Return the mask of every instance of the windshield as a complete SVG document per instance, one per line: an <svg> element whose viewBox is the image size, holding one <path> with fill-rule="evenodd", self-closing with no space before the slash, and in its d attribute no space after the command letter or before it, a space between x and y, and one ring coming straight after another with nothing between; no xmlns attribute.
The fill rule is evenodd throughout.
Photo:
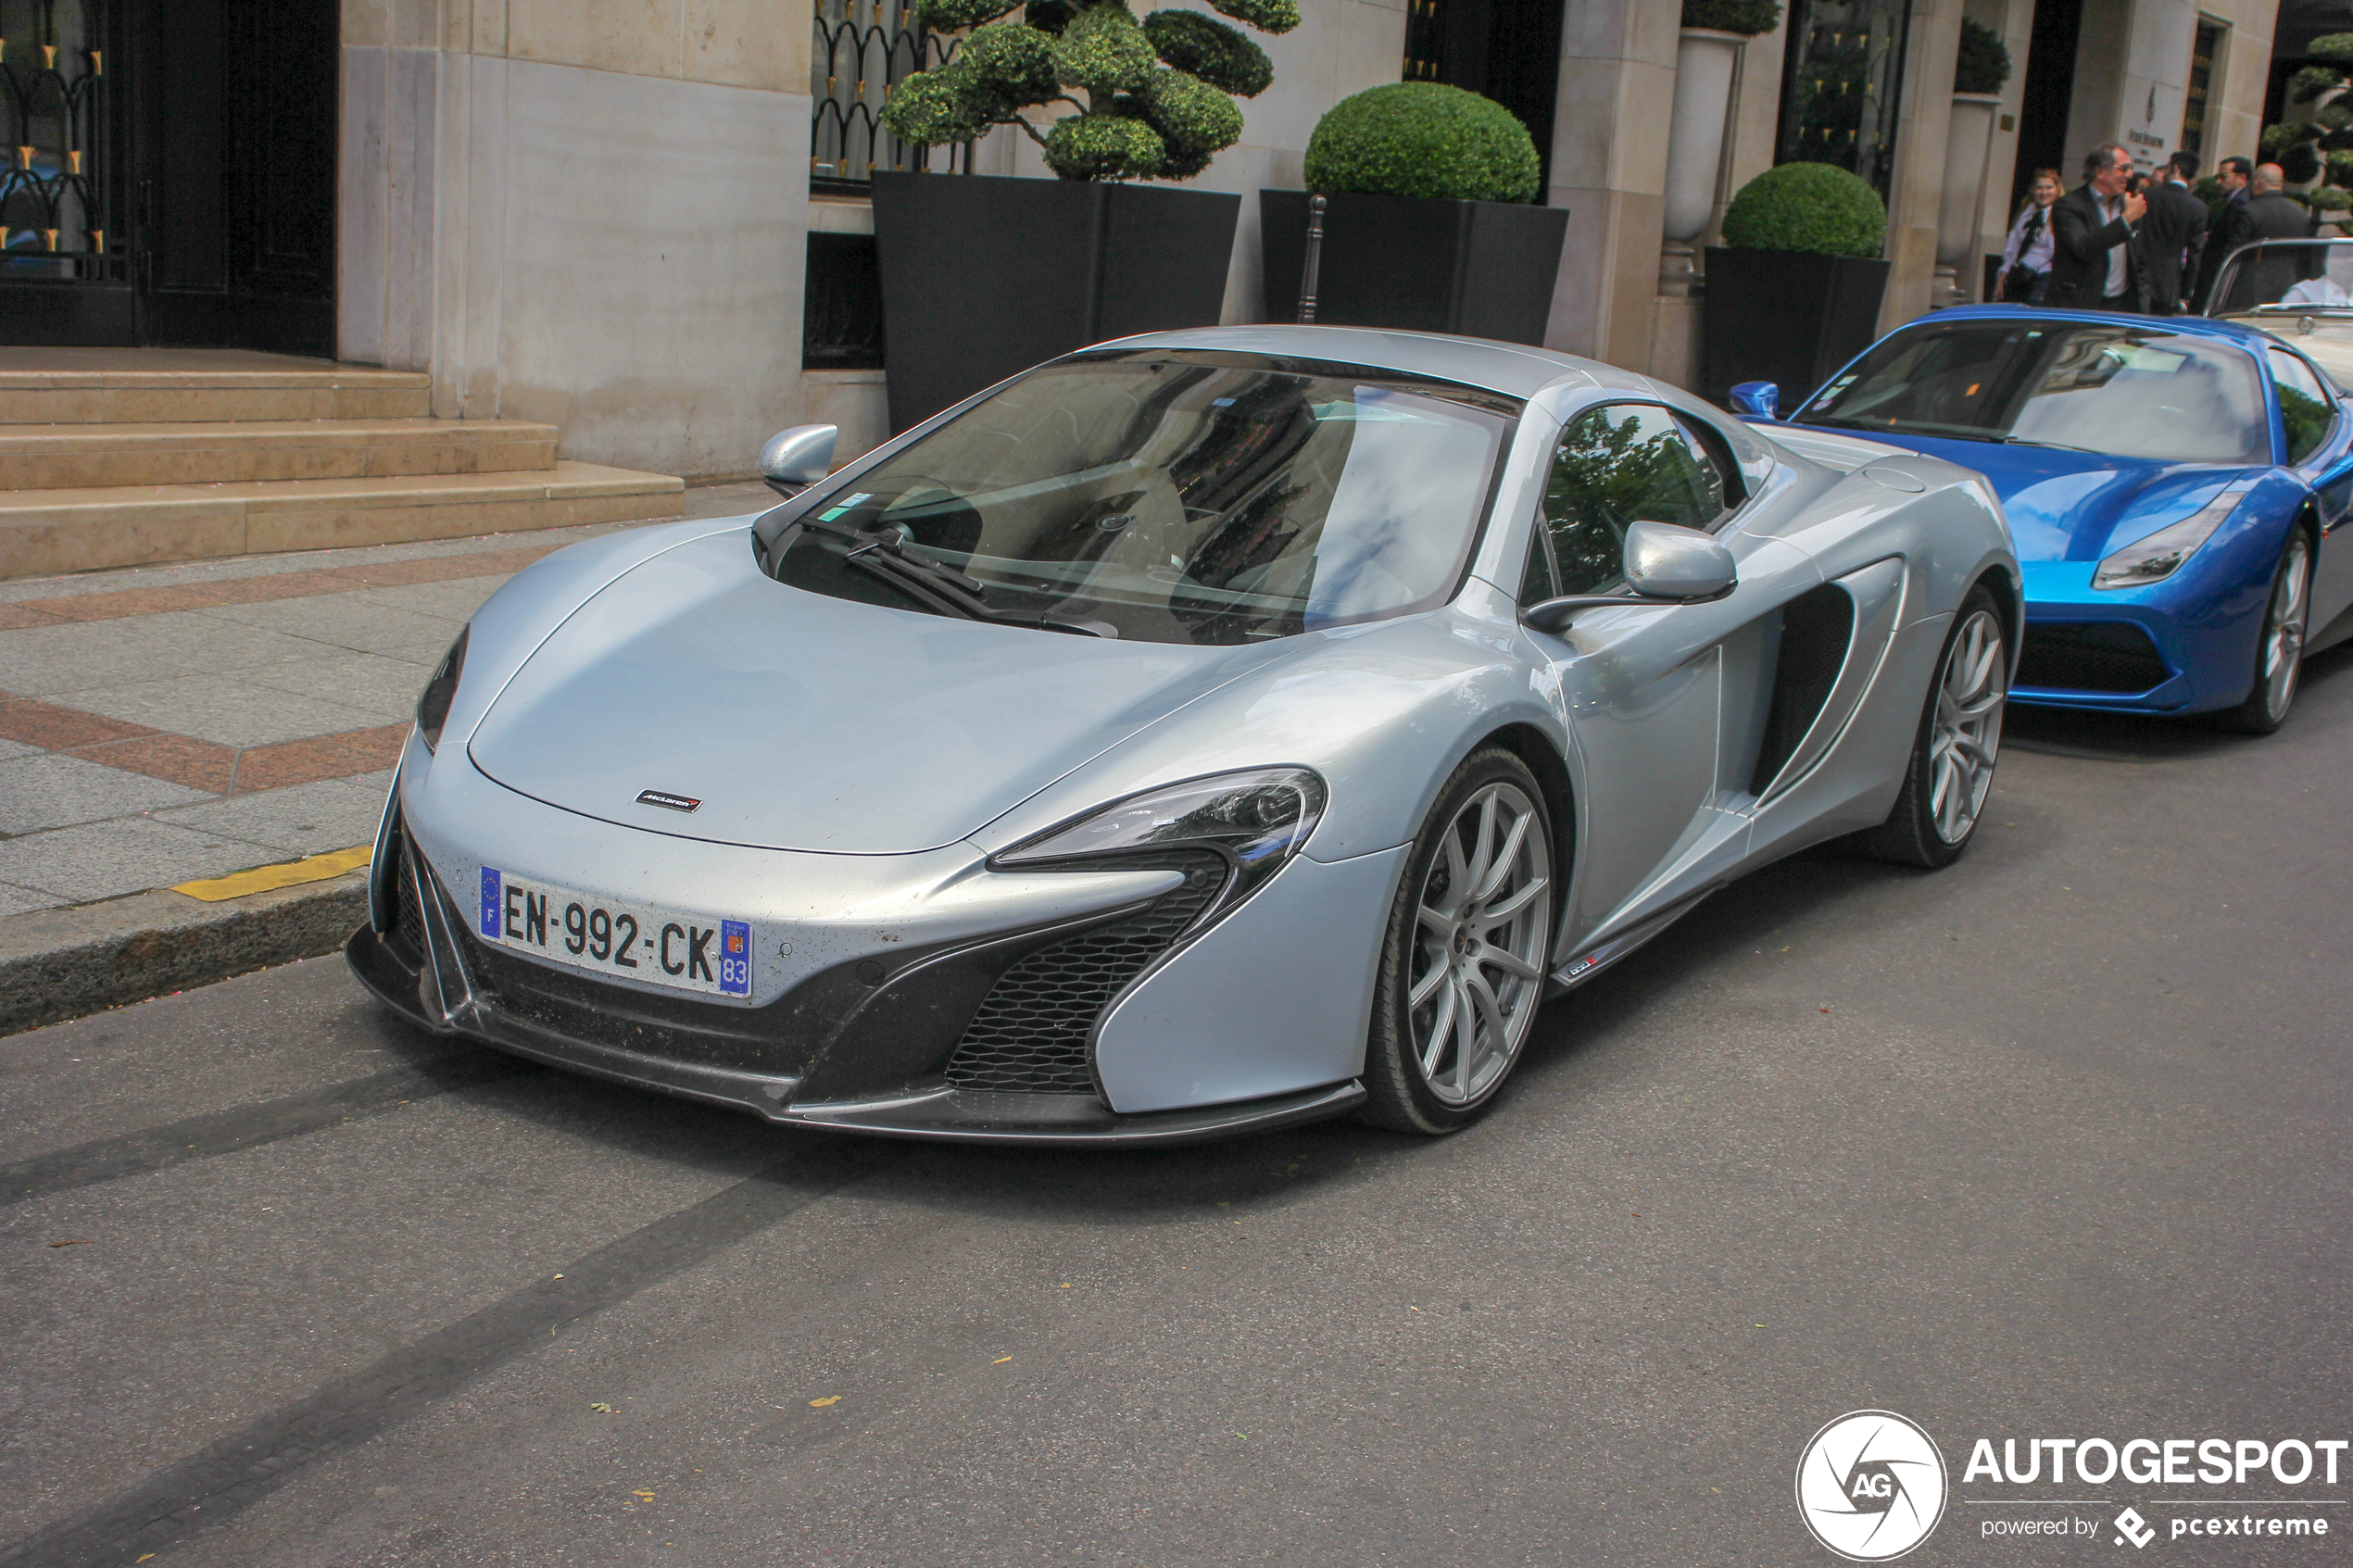
<svg viewBox="0 0 2353 1568"><path fill-rule="evenodd" d="M2263 242L2235 253L2217 283L2208 309L2208 315L2353 312L2353 244L2314 240Z"/></svg>
<svg viewBox="0 0 2353 1568"><path fill-rule="evenodd" d="M1799 422L1880 433L2070 447L2117 457L2181 462L2267 463L2271 460L2269 421L2255 362L2243 349L2171 332L2154 325L2024 321L2009 319L1929 324L1893 333L1821 391L1798 416Z"/></svg>
<svg viewBox="0 0 2353 1568"><path fill-rule="evenodd" d="M761 544L778 580L815 592L901 608L1140 640L1223 646L1404 614L1441 604L1457 583L1485 507L1497 460L1521 405L1493 394L1376 370L1227 353L1150 351L1063 362L1030 374L822 499L799 527L762 524Z"/></svg>

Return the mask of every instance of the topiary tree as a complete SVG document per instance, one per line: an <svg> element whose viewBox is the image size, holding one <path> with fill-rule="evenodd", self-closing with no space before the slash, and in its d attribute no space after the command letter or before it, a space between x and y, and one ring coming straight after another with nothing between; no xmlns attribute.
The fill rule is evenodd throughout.
<svg viewBox="0 0 2353 1568"><path fill-rule="evenodd" d="M2004 41L1993 29L1965 18L1961 23L1954 90L1957 94L1997 94L2011 75L2012 62Z"/></svg>
<svg viewBox="0 0 2353 1568"><path fill-rule="evenodd" d="M880 118L892 135L917 147L973 140L997 124L1016 126L1040 146L1048 166L1061 178L1076 180L1186 179L1201 172L1216 153L1239 139L1244 119L1232 95L1253 96L1272 82L1272 65L1264 50L1237 29L1193 11L1163 9L1137 20L1123 0L1029 0L1019 21L1001 21L1020 0L924 0L918 25L941 30L970 29L955 59L898 83ZM1215 10L1273 35L1290 31L1301 19L1295 0L1211 0ZM1075 109L1043 130L1020 111L1054 104Z"/></svg>
<svg viewBox="0 0 2353 1568"><path fill-rule="evenodd" d="M1722 225L1723 245L1734 248L1880 257L1885 244L1886 212L1879 194L1858 176L1827 164L1788 163L1768 169L1745 184L1729 206Z"/></svg>
<svg viewBox="0 0 2353 1568"><path fill-rule="evenodd" d="M1680 24L1683 28L1719 31L1752 36L1771 31L1780 22L1782 8L1778 0L1682 0Z"/></svg>
<svg viewBox="0 0 2353 1568"><path fill-rule="evenodd" d="M1541 167L1532 139L1524 125L1499 103L1462 89L1429 82L1390 83L1355 94L1334 106L1320 120L1304 153L1304 176L1308 190L1327 194L1353 193L1524 203L1536 198Z"/></svg>
<svg viewBox="0 0 2353 1568"><path fill-rule="evenodd" d="M2262 159L2279 164L2289 184L2305 184L2321 180L2334 187L2353 187L2353 32L2317 37L2306 49L2308 63L2288 80L2285 119L2264 129L2259 143Z"/></svg>

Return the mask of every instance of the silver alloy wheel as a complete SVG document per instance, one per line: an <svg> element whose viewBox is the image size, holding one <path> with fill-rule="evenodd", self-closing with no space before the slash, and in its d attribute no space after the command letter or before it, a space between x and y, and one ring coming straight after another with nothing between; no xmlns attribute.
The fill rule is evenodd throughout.
<svg viewBox="0 0 2353 1568"><path fill-rule="evenodd" d="M1474 1103L1497 1084L1510 1066L1532 1026L1543 992L1553 900L1549 895L1550 848L1540 809L1525 792L1508 782L1496 782L1475 792L1449 825L1419 893L1407 1002L1413 1056L1422 1081L1439 1099L1453 1107Z"/></svg>
<svg viewBox="0 0 2353 1568"><path fill-rule="evenodd" d="M2264 628L2260 678L2264 686L2266 716L2275 722L2284 717L2297 684L2309 613L2309 591L2310 576L2310 547L2301 531L2293 535L2270 604Z"/></svg>
<svg viewBox="0 0 2353 1568"><path fill-rule="evenodd" d="M1952 641L1939 681L1931 729L1930 816L1939 838L1948 846L1966 840L1984 803L1994 777L2007 690L2007 648L2000 621L1991 610L1980 609L1966 621Z"/></svg>

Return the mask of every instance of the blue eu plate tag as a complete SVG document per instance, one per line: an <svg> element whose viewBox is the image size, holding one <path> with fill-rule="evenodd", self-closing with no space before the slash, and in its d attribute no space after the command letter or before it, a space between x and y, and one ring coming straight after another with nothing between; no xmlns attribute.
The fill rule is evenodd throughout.
<svg viewBox="0 0 2353 1568"><path fill-rule="evenodd" d="M500 936L503 915L503 901L500 871L485 867L482 871L479 918L479 929L484 936L495 940Z"/></svg>
<svg viewBox="0 0 2353 1568"><path fill-rule="evenodd" d="M719 988L723 994L748 996L751 972L751 960L748 922L723 921L721 924L721 960L719 967Z"/></svg>

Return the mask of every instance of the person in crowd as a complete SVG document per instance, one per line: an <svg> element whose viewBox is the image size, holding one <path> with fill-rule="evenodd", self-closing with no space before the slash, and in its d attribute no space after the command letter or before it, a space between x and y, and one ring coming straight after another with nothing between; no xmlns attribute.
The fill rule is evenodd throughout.
<svg viewBox="0 0 2353 1568"><path fill-rule="evenodd" d="M2050 222L2050 208L2063 192L2057 169L2045 169L2035 171L2030 197L2017 218L2007 238L1994 292L1997 300L2033 305L2043 304L2054 254L2054 237Z"/></svg>
<svg viewBox="0 0 2353 1568"><path fill-rule="evenodd" d="M2133 240L2147 212L2146 199L2127 188L2134 172L2131 153L2120 144L2108 142L2085 156L2083 184L2057 199L2050 210L2056 247L2045 302L2056 307L2132 312L2139 294Z"/></svg>
<svg viewBox="0 0 2353 1568"><path fill-rule="evenodd" d="M2205 308L2221 261L2244 241L2246 207L2251 195L2253 163L2246 157L2227 157L2218 166L2216 177L2227 198L2220 213L2211 215L2196 304L2201 311Z"/></svg>
<svg viewBox="0 0 2353 1568"><path fill-rule="evenodd" d="M2300 239L2313 235L2317 227L2314 213L2284 193L2284 173L2278 164L2265 163L2255 167L2240 237L2242 245L2262 240ZM2242 308L2251 303L2276 303L2296 283L2303 279L2309 256L2294 251L2271 250L2260 253L2245 265L2232 289L2233 301L2216 302L2226 308Z"/></svg>
<svg viewBox="0 0 2353 1568"><path fill-rule="evenodd" d="M2145 313L2160 316L2181 314L2186 307L2185 299L2193 295L2208 217L2205 203L2191 194L2187 182L2196 175L2198 160L2194 153L2175 152L2146 188L2148 211L2140 232L2139 272Z"/></svg>

